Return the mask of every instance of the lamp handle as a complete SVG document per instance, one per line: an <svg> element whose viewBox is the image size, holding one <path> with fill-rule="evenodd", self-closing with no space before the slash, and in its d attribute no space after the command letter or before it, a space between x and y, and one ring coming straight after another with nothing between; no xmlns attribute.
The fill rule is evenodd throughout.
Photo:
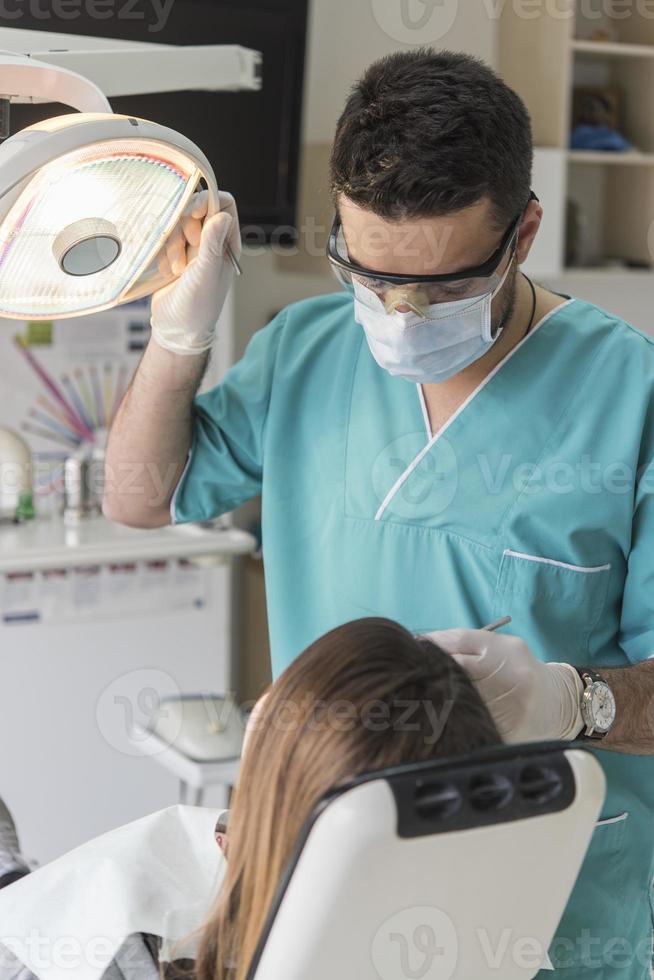
<svg viewBox="0 0 654 980"><path fill-rule="evenodd" d="M140 277L120 300L119 305L146 297L176 280L180 276L173 274L165 275L158 273L150 276ZM215 181L205 177L208 187L208 199L207 218L219 212L219 195ZM237 275L242 275L242 269L231 247L226 243L225 252ZM196 249L189 248L188 253L191 261L195 256Z"/></svg>

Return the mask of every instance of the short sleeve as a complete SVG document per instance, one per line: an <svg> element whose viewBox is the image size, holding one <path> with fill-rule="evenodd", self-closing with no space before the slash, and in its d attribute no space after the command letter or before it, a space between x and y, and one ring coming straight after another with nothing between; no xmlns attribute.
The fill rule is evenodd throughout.
<svg viewBox="0 0 654 980"><path fill-rule="evenodd" d="M654 657L654 560L654 439L646 437L647 448L641 458L636 489L632 533L632 538L623 597L619 643L631 662L635 663Z"/></svg>
<svg viewBox="0 0 654 980"><path fill-rule="evenodd" d="M263 471L263 436L268 412L280 333L286 320L286 312L282 311L269 325L256 333L250 342L242 359L229 369L221 383L205 394L196 397L193 412L193 440L187 464L171 502L171 515L173 523L207 520L234 509L261 492Z"/></svg>

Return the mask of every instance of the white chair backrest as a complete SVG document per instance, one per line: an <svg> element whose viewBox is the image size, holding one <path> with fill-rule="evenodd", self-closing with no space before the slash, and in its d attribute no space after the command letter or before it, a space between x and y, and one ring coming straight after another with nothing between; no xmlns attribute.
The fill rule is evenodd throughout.
<svg viewBox="0 0 654 980"><path fill-rule="evenodd" d="M364 776L322 803L309 823L282 882L248 980L404 980L410 978L425 980L527 980L538 973L577 877L604 800L605 778L600 765L589 751L549 744L488 750L445 762L411 765Z"/></svg>

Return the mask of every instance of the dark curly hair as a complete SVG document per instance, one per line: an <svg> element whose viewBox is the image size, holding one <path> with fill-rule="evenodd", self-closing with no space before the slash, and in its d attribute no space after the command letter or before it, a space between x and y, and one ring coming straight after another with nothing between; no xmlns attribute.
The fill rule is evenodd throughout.
<svg viewBox="0 0 654 980"><path fill-rule="evenodd" d="M508 226L526 205L530 191L533 160L533 141L530 117L522 100L485 63L468 55L424 48L395 53L373 63L354 87L338 123L331 158L331 187L335 198L340 194L386 219L440 216L466 208L487 197L492 201L494 222L501 228Z"/></svg>

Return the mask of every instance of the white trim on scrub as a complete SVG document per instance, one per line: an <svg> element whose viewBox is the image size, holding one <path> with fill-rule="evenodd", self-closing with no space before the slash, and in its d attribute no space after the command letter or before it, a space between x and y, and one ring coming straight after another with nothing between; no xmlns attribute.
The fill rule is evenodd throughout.
<svg viewBox="0 0 654 980"><path fill-rule="evenodd" d="M179 523L176 512L176 505L177 497L191 462L192 455L192 451L189 451L186 462L171 499L170 504L170 509L171 523L174 525Z"/></svg>
<svg viewBox="0 0 654 980"><path fill-rule="evenodd" d="M417 384L418 395L422 412L426 430L427 438L428 442L432 437L431 425L424 395L424 392L421 384Z"/></svg>
<svg viewBox="0 0 654 980"><path fill-rule="evenodd" d="M595 825L596 827L600 827L609 825L624 821L629 815L629 811L625 811L620 814L613 817L606 818L598 820Z"/></svg>
<svg viewBox="0 0 654 980"><path fill-rule="evenodd" d="M553 309L535 325L532 329L489 373L448 420L429 440L426 445L413 460L398 479L389 492L376 513L375 520L380 520L390 503L409 477L438 440L479 393L523 345L528 342L538 329L554 315L567 306L574 302L574 299L569 299Z"/></svg>
<svg viewBox="0 0 654 980"><path fill-rule="evenodd" d="M578 566L547 558L535 556L507 549L502 553L506 556L525 560L538 563L550 565L577 572L584 573L595 573L611 570L611 563L598 566Z"/></svg>

